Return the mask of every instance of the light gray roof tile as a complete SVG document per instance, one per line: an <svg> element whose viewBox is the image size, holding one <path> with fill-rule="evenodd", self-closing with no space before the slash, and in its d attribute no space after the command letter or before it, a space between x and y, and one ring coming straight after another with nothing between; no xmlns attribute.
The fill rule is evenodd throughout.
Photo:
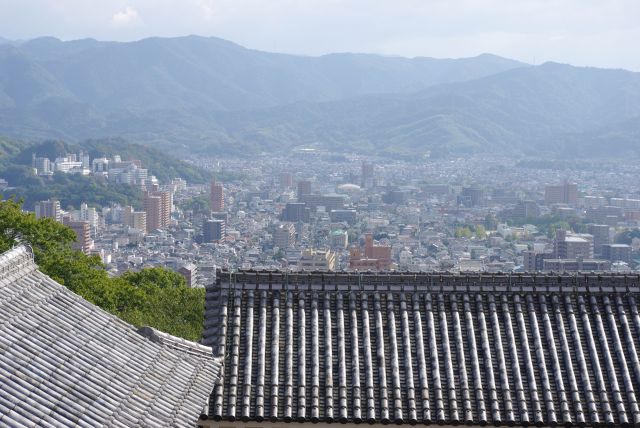
<svg viewBox="0 0 640 428"><path fill-rule="evenodd" d="M31 254L25 247L18 247L0 255L0 426L10 427L131 426L195 426L221 369L221 362L213 357L211 348L190 342L147 328L140 331L82 299L37 270Z"/></svg>

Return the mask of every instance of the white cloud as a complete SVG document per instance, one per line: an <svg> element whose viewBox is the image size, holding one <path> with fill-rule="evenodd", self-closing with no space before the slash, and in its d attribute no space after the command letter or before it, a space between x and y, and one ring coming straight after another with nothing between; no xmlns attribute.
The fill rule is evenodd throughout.
<svg viewBox="0 0 640 428"><path fill-rule="evenodd" d="M200 9L201 12L203 17L207 20L209 20L213 18L216 10L214 4L214 0L197 0L197 4Z"/></svg>
<svg viewBox="0 0 640 428"><path fill-rule="evenodd" d="M127 6L125 9L114 14L111 19L112 24L119 27L135 25L139 20L139 15L137 10L131 6Z"/></svg>

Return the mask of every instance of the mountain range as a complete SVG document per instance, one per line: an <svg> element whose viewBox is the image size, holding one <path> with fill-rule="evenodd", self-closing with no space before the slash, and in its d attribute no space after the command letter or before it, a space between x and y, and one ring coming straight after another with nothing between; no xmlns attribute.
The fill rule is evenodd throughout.
<svg viewBox="0 0 640 428"><path fill-rule="evenodd" d="M72 142L89 138L121 137L177 151L187 148L195 153L237 153L290 150L299 146L396 154L458 154L472 152L537 154L543 151L559 155L628 155L640 152L640 74L627 71L577 67L553 63L534 66L488 54L461 59L407 58L345 53L311 57L264 52L248 49L222 39L192 36L176 38L151 38L128 43L104 42L89 39L65 42L52 38L0 43L0 134L26 139L61 138Z"/></svg>

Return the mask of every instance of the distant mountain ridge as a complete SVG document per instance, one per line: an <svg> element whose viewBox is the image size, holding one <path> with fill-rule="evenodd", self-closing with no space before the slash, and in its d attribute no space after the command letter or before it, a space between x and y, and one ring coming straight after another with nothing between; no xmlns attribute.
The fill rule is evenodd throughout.
<svg viewBox="0 0 640 428"><path fill-rule="evenodd" d="M459 154L471 151L529 153L548 150L561 154L572 153L593 154L600 142L615 137L620 153L638 152L637 127L633 119L640 117L640 73L569 66L551 63L535 66L487 54L465 59L401 58L362 54L333 54L315 57L260 52L220 39L193 36L167 39L153 38L128 43L104 42L89 39L65 42L52 38L42 38L15 44L0 44L0 133L26 139L57 138L74 141L90 138L124 137L132 141L156 144L169 149L205 153L239 153L288 150L298 146L314 146L336 150L355 150L388 153L412 153Z"/></svg>

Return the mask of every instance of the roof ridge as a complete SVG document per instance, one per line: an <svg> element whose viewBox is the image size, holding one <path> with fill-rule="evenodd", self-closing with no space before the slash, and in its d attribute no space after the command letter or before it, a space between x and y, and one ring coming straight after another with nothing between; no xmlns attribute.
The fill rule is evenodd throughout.
<svg viewBox="0 0 640 428"><path fill-rule="evenodd" d="M35 263L32 250L24 244L20 244L0 254L0 272L2 272L2 277L4 278L10 275L16 275L20 278L38 269Z"/></svg>
<svg viewBox="0 0 640 428"><path fill-rule="evenodd" d="M172 350L177 350L190 353L191 354L204 355L209 357L212 359L216 359L213 354L213 350L211 347L175 336L166 333L149 326L144 326L137 329L137 333L153 342L158 343Z"/></svg>

